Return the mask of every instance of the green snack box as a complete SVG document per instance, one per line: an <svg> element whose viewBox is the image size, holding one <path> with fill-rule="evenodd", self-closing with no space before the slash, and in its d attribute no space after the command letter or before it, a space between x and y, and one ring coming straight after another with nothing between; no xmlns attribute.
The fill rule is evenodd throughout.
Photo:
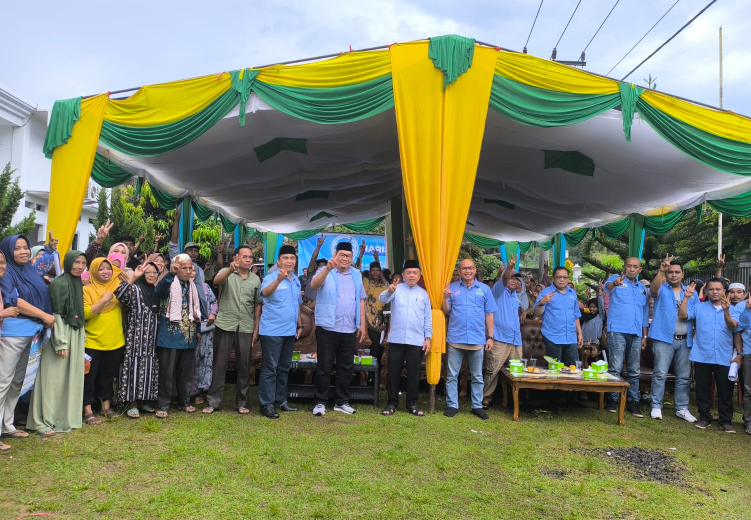
<svg viewBox="0 0 751 520"><path fill-rule="evenodd" d="M299 351L293 351L292 358L292 360L300 360L301 358L301 352Z"/></svg>
<svg viewBox="0 0 751 520"><path fill-rule="evenodd" d="M608 370L608 364L604 360L600 360L595 362L591 364L591 368L597 372L607 372Z"/></svg>
<svg viewBox="0 0 751 520"><path fill-rule="evenodd" d="M373 365L373 359L375 359L371 356L362 356L360 359L360 364L363 365Z"/></svg>
<svg viewBox="0 0 751 520"><path fill-rule="evenodd" d="M608 372L596 372L596 379L598 380L602 380L604 381L608 379Z"/></svg>
<svg viewBox="0 0 751 520"><path fill-rule="evenodd" d="M556 362L549 362L548 367L549 370L551 370L555 371L560 370L564 366L562 362L554 361Z"/></svg>
<svg viewBox="0 0 751 520"><path fill-rule="evenodd" d="M596 379L597 375L596 371L592 369L584 369L582 373L583 373L583 379L588 380L592 380Z"/></svg>
<svg viewBox="0 0 751 520"><path fill-rule="evenodd" d="M523 372L523 368L524 368L522 363L510 363L509 366L509 372L512 373L516 374L520 374Z"/></svg>

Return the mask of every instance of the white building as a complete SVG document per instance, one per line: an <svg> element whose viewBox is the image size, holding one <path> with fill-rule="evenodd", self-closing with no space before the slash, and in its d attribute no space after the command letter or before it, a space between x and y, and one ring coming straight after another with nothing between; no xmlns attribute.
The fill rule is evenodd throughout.
<svg viewBox="0 0 751 520"><path fill-rule="evenodd" d="M11 168L17 170L14 175L20 178L19 184L25 195L13 220L14 224L31 214L32 210L36 212L36 228L29 238L32 245L46 241L51 169L51 161L45 157L42 150L47 129L49 110L40 110L0 88L0 169L4 168L7 163L11 163ZM96 233L92 223L96 216L99 186L90 183L81 213L73 243L73 247L84 251L89 242L89 233Z"/></svg>

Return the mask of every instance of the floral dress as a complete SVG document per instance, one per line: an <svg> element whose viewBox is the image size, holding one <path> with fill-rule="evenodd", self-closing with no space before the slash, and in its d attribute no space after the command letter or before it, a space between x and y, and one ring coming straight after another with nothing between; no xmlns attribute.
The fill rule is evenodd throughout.
<svg viewBox="0 0 751 520"><path fill-rule="evenodd" d="M212 330L207 332L202 333L201 338L196 347L196 363L195 367L196 377L194 388L193 395L206 391L210 387L212 379L213 357L213 338L214 332ZM217 315L217 299L208 284L204 284L204 288L211 314Z"/></svg>

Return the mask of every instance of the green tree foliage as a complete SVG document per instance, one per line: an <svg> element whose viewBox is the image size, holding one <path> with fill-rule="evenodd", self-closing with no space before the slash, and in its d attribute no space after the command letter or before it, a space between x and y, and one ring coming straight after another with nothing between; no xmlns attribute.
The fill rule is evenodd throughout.
<svg viewBox="0 0 751 520"><path fill-rule="evenodd" d="M222 241L222 229L220 224L216 223L211 219L205 222L198 222L192 234L192 240L199 244L200 256L204 261L208 261L216 247Z"/></svg>
<svg viewBox="0 0 751 520"><path fill-rule="evenodd" d="M18 234L22 234L27 236L34 231L36 216L34 211L15 225L11 225L14 216L25 194L20 187L18 178L13 179L12 176L17 170L12 168L8 162L0 175L0 239L10 235Z"/></svg>

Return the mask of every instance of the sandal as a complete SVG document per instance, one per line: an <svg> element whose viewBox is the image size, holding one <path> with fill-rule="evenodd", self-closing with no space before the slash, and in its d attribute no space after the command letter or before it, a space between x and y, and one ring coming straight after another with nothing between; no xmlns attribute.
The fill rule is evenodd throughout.
<svg viewBox="0 0 751 520"><path fill-rule="evenodd" d="M191 405L184 407L180 407L179 410L188 413L194 413L196 410L197 409L193 406L189 406Z"/></svg>
<svg viewBox="0 0 751 520"><path fill-rule="evenodd" d="M4 452L10 450L12 446L4 444L0 443L0 452Z"/></svg>
<svg viewBox="0 0 751 520"><path fill-rule="evenodd" d="M487 410L485 409L489 409L490 405L490 402L488 401L483 401L482 404L482 409Z"/></svg>
<svg viewBox="0 0 751 520"><path fill-rule="evenodd" d="M389 405L380 413L384 416L391 416L395 414L396 410L394 406L393 405Z"/></svg>
<svg viewBox="0 0 751 520"><path fill-rule="evenodd" d="M89 414L84 417L84 423L88 425L101 425L102 421L98 418L92 413L93 414Z"/></svg>
<svg viewBox="0 0 751 520"><path fill-rule="evenodd" d="M132 419L138 419L140 418L139 409L135 407L130 409L126 412L127 417L131 418Z"/></svg>
<svg viewBox="0 0 751 520"><path fill-rule="evenodd" d="M2 437L7 438L29 438L29 433L18 430L14 430L13 432L7 433L2 434Z"/></svg>
<svg viewBox="0 0 751 520"><path fill-rule="evenodd" d="M408 409L409 413L415 416L422 417L426 414L423 411L416 407L412 407Z"/></svg>
<svg viewBox="0 0 751 520"><path fill-rule="evenodd" d="M216 411L215 408L211 407L207 407L202 410L203 415L204 414L205 414L209 415L212 414Z"/></svg>
<svg viewBox="0 0 751 520"><path fill-rule="evenodd" d="M116 412L111 408L109 408L103 411L103 412L105 416L109 419L113 419L118 416L117 412Z"/></svg>
<svg viewBox="0 0 751 520"><path fill-rule="evenodd" d="M238 407L237 410L239 414L248 414L250 410L244 407Z"/></svg>
<svg viewBox="0 0 751 520"><path fill-rule="evenodd" d="M203 404L205 401L205 399L203 397L197 396L194 399L194 404L199 405Z"/></svg>
<svg viewBox="0 0 751 520"><path fill-rule="evenodd" d="M156 411L151 405L147 404L142 404L141 406L141 410L142 412L151 414L156 412Z"/></svg>
<svg viewBox="0 0 751 520"><path fill-rule="evenodd" d="M168 417L168 413L165 411L160 410L156 412L155 417L159 419L164 419Z"/></svg>
<svg viewBox="0 0 751 520"><path fill-rule="evenodd" d="M55 435L56 434L55 430L50 428L50 429L43 430L39 430L36 432L40 437L45 438L51 437Z"/></svg>

